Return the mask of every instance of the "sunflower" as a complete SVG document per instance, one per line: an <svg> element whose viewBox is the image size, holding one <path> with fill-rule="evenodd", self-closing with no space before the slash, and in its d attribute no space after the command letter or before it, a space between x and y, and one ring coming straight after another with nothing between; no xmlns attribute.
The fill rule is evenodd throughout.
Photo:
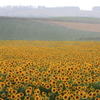
<svg viewBox="0 0 100 100"><path fill-rule="evenodd" d="M24 95L24 93L19 93L20 97L23 97Z"/></svg>
<svg viewBox="0 0 100 100"><path fill-rule="evenodd" d="M98 95L100 92L100 90L98 89L96 89L95 91Z"/></svg>
<svg viewBox="0 0 100 100"><path fill-rule="evenodd" d="M62 96L64 100L68 100L69 96L68 94L65 94Z"/></svg>
<svg viewBox="0 0 100 100"><path fill-rule="evenodd" d="M82 99L86 99L90 96L88 94L84 94L83 96L82 94Z"/></svg>
<svg viewBox="0 0 100 100"><path fill-rule="evenodd" d="M35 89L34 93L40 94L41 90L40 92L40 89Z"/></svg>
<svg viewBox="0 0 100 100"><path fill-rule="evenodd" d="M1 97L4 97L2 98L6 97L6 94L2 93L4 94L1 94Z"/></svg>
<svg viewBox="0 0 100 100"><path fill-rule="evenodd" d="M77 95L75 96L74 97L75 100L80 100L80 96Z"/></svg>
<svg viewBox="0 0 100 100"><path fill-rule="evenodd" d="M0 100L5 100L2 98L0 98Z"/></svg>
<svg viewBox="0 0 100 100"><path fill-rule="evenodd" d="M51 93L56 93L57 92L57 88L52 87L51 91L53 92Z"/></svg>
<svg viewBox="0 0 100 100"><path fill-rule="evenodd" d="M19 93L17 95L16 93L16 98L17 98L21 97Z"/></svg>
<svg viewBox="0 0 100 100"><path fill-rule="evenodd" d="M16 94L17 92L17 90L12 90L11 92L12 94Z"/></svg>
<svg viewBox="0 0 100 100"><path fill-rule="evenodd" d="M42 99L38 96L37 96L33 99L35 100L39 100Z"/></svg>
<svg viewBox="0 0 100 100"><path fill-rule="evenodd" d="M17 98L14 100L21 100L21 98Z"/></svg>
<svg viewBox="0 0 100 100"><path fill-rule="evenodd" d="M94 91L92 95L94 96L92 97L94 97L98 96L97 95L96 91L95 93Z"/></svg>
<svg viewBox="0 0 100 100"><path fill-rule="evenodd" d="M24 100L31 100L29 96L25 96Z"/></svg>
<svg viewBox="0 0 100 100"><path fill-rule="evenodd" d="M15 95L11 95L11 99L15 99L17 97Z"/></svg>
<svg viewBox="0 0 100 100"><path fill-rule="evenodd" d="M42 92L42 96L46 96L46 92Z"/></svg>
<svg viewBox="0 0 100 100"><path fill-rule="evenodd" d="M56 100L60 100L60 97L58 96L54 99Z"/></svg>
<svg viewBox="0 0 100 100"><path fill-rule="evenodd" d="M25 90L26 94L31 94L32 92L32 90L28 89Z"/></svg>
<svg viewBox="0 0 100 100"><path fill-rule="evenodd" d="M75 95L71 94L69 95L70 99L73 99L75 97L73 96Z"/></svg>
<svg viewBox="0 0 100 100"><path fill-rule="evenodd" d="M51 85L50 87L50 84L46 84L45 88L48 89L50 89Z"/></svg>

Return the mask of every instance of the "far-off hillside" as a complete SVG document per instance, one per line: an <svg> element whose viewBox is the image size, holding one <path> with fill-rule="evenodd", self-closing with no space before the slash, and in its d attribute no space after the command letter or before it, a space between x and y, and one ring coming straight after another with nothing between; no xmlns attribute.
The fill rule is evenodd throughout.
<svg viewBox="0 0 100 100"><path fill-rule="evenodd" d="M66 17L48 18L26 18L8 17L0 17L0 40L32 40L55 41L84 41L88 40L99 41L100 39L100 28L99 30L100 24L100 18L96 18L76 17Z"/></svg>

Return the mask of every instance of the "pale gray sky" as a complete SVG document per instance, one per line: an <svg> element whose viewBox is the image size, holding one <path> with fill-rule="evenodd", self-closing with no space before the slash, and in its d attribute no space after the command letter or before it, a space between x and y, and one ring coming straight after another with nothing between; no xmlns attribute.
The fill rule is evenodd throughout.
<svg viewBox="0 0 100 100"><path fill-rule="evenodd" d="M95 6L100 6L100 0L1 0L0 2L0 6L11 5L32 5L37 7L38 6L54 7L57 6L55 7L62 6L77 6L81 8L79 9L86 10L92 10L92 7Z"/></svg>

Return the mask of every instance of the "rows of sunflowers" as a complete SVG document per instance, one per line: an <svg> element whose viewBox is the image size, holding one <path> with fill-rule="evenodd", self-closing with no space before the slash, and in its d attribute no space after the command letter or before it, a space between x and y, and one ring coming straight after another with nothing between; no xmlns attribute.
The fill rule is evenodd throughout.
<svg viewBox="0 0 100 100"><path fill-rule="evenodd" d="M0 100L100 100L100 41L85 41L81 42L77 41L20 41L16 41L10 40L12 41L0 41Z"/></svg>

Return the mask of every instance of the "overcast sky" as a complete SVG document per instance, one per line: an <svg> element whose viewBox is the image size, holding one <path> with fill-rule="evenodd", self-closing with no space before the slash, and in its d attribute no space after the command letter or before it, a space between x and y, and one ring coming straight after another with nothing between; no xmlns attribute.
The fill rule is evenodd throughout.
<svg viewBox="0 0 100 100"><path fill-rule="evenodd" d="M86 10L92 10L92 7L95 6L100 6L100 0L1 0L0 2L0 6L11 5L32 5L37 7L38 6L54 7L63 6L77 6L81 8L79 9Z"/></svg>

